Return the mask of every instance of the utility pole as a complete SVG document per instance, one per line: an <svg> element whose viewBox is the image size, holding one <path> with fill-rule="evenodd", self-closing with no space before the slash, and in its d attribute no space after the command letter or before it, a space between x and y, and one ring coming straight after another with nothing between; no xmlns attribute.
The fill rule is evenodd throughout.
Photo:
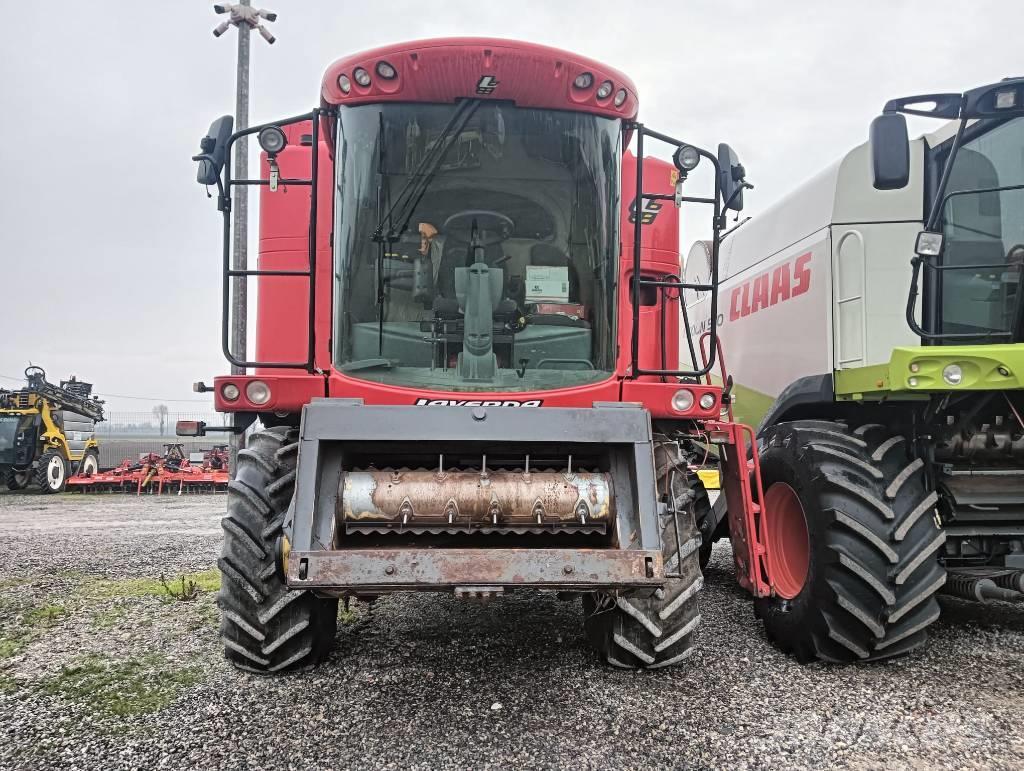
<svg viewBox="0 0 1024 771"><path fill-rule="evenodd" d="M228 14L229 18L212 30L215 37L219 37L233 25L238 29L237 54L235 132L248 129L250 56L250 33L255 28L269 45L277 40L261 23L261 19L271 22L276 20L278 14L262 9L252 9L250 0L242 0L236 4L213 4L215 14ZM236 188L232 203L233 213L233 248L232 269L244 271L247 267L248 186L241 185ZM231 349L237 359L247 360L247 278L235 277L231 314L232 320ZM241 137L235 144L235 154L231 173L236 180L248 178L247 137ZM242 437L232 433L230 440L230 467L233 472L237 470L237 459ZM231 372L236 375L245 375L245 368L232 365Z"/></svg>

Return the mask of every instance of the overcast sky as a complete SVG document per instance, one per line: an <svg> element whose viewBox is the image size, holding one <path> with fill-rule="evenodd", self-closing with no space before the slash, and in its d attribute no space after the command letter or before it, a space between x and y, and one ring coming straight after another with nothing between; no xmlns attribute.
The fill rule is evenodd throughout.
<svg viewBox="0 0 1024 771"><path fill-rule="evenodd" d="M204 409L189 384L228 371L219 351L219 215L198 184L190 157L213 117L233 110L235 32L216 40L210 32L217 22L210 2L10 2L4 2L0 97L3 108L0 207L0 376L18 376L29 360L47 367L54 379L74 372L108 394L154 397L175 409ZM631 76L639 89L641 119L653 128L709 146L725 140L736 148L756 189L747 196L747 215L756 213L866 137L868 123L888 98L916 93L960 90L1024 72L1024 2L958 2L754 2L651 0L642 3L554 0L539 2L357 2L353 0L274 0L276 45L253 38L253 122L300 113L317 104L321 73L334 58L387 43L436 36L473 35L517 38L568 49L613 65ZM113 410L149 410L155 401L109 397ZM702 233L693 217L683 248Z"/></svg>

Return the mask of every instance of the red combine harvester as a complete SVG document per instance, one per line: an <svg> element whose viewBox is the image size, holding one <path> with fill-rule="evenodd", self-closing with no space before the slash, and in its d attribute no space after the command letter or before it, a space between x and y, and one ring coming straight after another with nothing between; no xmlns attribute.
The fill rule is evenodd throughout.
<svg viewBox="0 0 1024 771"><path fill-rule="evenodd" d="M200 147L198 181L216 187L224 224L224 350L227 360L253 374L217 377L213 386L217 410L235 415L231 428L180 422L181 436L262 425L250 438L229 488L223 555L222 634L227 657L240 667L267 673L316 663L334 640L338 597L370 599L394 591L448 591L472 599L528 588L582 595L586 631L607 663L632 668L675 665L691 653L699 612L703 523L711 507L696 472L702 463L720 463L735 540L752 570L760 565L758 533L757 478L746 461L751 431L722 417L729 397L708 375L720 360L715 311L704 339L684 341L695 367L680 366L681 291L708 292L717 303L717 249L727 210L742 207L743 170L727 144L714 153L651 130L636 121L638 100L629 78L598 62L551 48L500 39L442 39L394 45L340 59L325 72L319 107L306 114L234 133L230 116L215 121ZM678 204L701 203L713 208L712 271L703 284L680 281ZM236 185L260 186L261 236L258 269L231 269L231 195ZM233 285L250 277L258 282L256 359L243 362L229 348ZM234 179L229 161L235 141L256 134L263 149L260 179ZM682 182L700 161L714 167L714 193L705 197L684 196ZM652 138L675 147L674 165L641 157Z"/></svg>

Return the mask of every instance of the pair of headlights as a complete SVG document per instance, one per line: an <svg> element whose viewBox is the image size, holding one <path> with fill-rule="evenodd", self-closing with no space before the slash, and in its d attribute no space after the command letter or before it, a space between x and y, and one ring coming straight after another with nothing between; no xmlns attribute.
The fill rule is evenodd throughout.
<svg viewBox="0 0 1024 771"><path fill-rule="evenodd" d="M253 404L258 405L266 404L271 399L271 392L269 387L264 381L254 380L248 382L245 386L245 393L247 400ZM220 390L222 398L226 401L231 402L237 401L241 394L241 391L238 385L229 382L222 385Z"/></svg>
<svg viewBox="0 0 1024 771"><path fill-rule="evenodd" d="M671 400L672 409L678 412L688 412L693 408L695 400L695 395L691 390L683 388L677 391L673 396ZM702 410L710 410L715 406L716 400L714 393L703 393L699 400L699 405Z"/></svg>

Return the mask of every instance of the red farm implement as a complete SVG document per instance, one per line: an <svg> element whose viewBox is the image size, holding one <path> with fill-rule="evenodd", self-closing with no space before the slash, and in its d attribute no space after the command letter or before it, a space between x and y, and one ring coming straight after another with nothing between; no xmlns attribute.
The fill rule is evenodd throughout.
<svg viewBox="0 0 1024 771"><path fill-rule="evenodd" d="M177 494L222 491L226 489L229 478L226 450L224 446L219 446L206 451L186 454L181 444L167 444L163 455L153 453L145 454L136 461L125 459L119 466L105 472L75 475L67 480L67 489L85 493L112 492L143 494Z"/></svg>

